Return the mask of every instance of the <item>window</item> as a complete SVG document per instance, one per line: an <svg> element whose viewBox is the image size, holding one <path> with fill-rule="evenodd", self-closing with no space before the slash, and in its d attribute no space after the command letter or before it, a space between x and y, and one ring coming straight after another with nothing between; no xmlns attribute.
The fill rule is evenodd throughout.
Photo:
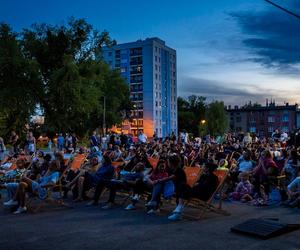
<svg viewBox="0 0 300 250"><path fill-rule="evenodd" d="M275 117L273 116L268 116L268 122L270 123L274 123L275 121Z"/></svg>
<svg viewBox="0 0 300 250"><path fill-rule="evenodd" d="M241 117L237 116L239 117L236 117L236 122L239 122L237 123L241 122Z"/></svg>
<svg viewBox="0 0 300 250"><path fill-rule="evenodd" d="M157 62L157 56L155 56L155 62Z"/></svg>
<svg viewBox="0 0 300 250"><path fill-rule="evenodd" d="M269 133L273 133L274 129L273 127L268 127L268 131Z"/></svg>
<svg viewBox="0 0 300 250"><path fill-rule="evenodd" d="M289 128L286 126L284 126L284 128L283 126L281 130L284 132L288 133L289 132Z"/></svg>
<svg viewBox="0 0 300 250"><path fill-rule="evenodd" d="M126 68L122 67L121 69L121 73L125 73L126 72Z"/></svg>
<svg viewBox="0 0 300 250"><path fill-rule="evenodd" d="M251 133L256 133L256 127L250 127L249 130Z"/></svg>
<svg viewBox="0 0 300 250"><path fill-rule="evenodd" d="M112 52L109 52L108 55L110 58L112 56Z"/></svg>
<svg viewBox="0 0 300 250"><path fill-rule="evenodd" d="M288 122L289 120L289 116L286 114L284 114L282 118L283 123L284 122Z"/></svg>

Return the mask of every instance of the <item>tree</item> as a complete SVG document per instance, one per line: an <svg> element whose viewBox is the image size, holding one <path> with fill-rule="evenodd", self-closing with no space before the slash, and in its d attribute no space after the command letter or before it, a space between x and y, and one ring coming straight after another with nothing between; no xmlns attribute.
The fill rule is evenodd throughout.
<svg viewBox="0 0 300 250"><path fill-rule="evenodd" d="M107 112L106 116L107 126L120 122L120 110L124 109L128 110L130 107L128 87L119 72L110 70L107 64L103 62L101 54L103 46L111 46L117 43L109 37L108 31L100 33L83 19L77 19L71 18L65 26L54 26L43 24L34 24L31 29L24 30L23 34L22 48L27 58L36 60L40 68L42 79L41 85L43 90L36 94L45 116L45 124L48 130L65 131L74 131L79 134L82 134L89 130L99 127L102 123L103 109L103 97L107 96Z"/></svg>
<svg viewBox="0 0 300 250"><path fill-rule="evenodd" d="M50 132L67 131L73 131L80 135L84 135L88 131L101 126L103 113L103 96L107 98L107 108L106 121L108 126L118 123L122 120L121 114L127 113L131 106L128 86L119 71L112 71L102 58L102 47L116 45L115 40L111 39L107 31L99 32L83 19L70 18L66 25L56 26L45 24L34 24L30 29L24 29L22 33L14 33L7 24L1 24L0 29L0 122L0 128L4 134L13 129L17 129L20 133L26 124L30 124L30 118L37 109L45 116L45 124L44 129Z"/></svg>
<svg viewBox="0 0 300 250"><path fill-rule="evenodd" d="M179 131L183 131L183 130L191 132L194 136L199 135L199 129L200 121L204 119L205 117L205 112L206 106L205 102L206 98L205 97L192 95L185 99L181 97L178 97L177 104L178 102L178 123Z"/></svg>
<svg viewBox="0 0 300 250"><path fill-rule="evenodd" d="M224 103L221 101L214 101L209 104L207 108L206 116L207 128L209 133L214 136L223 134L226 130L228 126L228 120L226 114Z"/></svg>
<svg viewBox="0 0 300 250"><path fill-rule="evenodd" d="M16 130L19 134L24 129L26 124L29 123L30 114L33 114L36 106L36 97L31 90L34 89L39 89L38 83L40 82L38 71L38 66L34 60L26 60L21 50L19 41L16 33L14 33L9 25L2 23L0 26L0 102L0 120L1 134L6 135L12 130Z"/></svg>

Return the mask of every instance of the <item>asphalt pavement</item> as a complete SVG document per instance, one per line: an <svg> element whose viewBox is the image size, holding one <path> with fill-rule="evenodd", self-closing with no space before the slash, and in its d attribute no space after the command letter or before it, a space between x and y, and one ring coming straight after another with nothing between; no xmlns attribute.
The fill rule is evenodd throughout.
<svg viewBox="0 0 300 250"><path fill-rule="evenodd" d="M228 216L218 215L211 213L207 213L202 220L196 221L186 218L178 222L168 222L167 217L168 213L172 210L172 206L168 204L163 206L163 211L156 215L147 215L141 203L136 211L125 211L123 207L119 205L110 210L103 210L99 207L85 207L84 203L72 203L67 201L75 207L71 208L56 208L50 205L46 207L37 214L29 214L13 215L1 205L0 210L1 227L0 249L50 249L144 249L232 249L242 249L285 250L300 249L300 230L267 240L262 240L229 232L231 227L251 218L277 218L286 223L300 223L300 209L291 209L278 206L268 207L255 207L243 204L228 202L223 207L232 214ZM187 209L187 212L195 213L199 211Z"/></svg>

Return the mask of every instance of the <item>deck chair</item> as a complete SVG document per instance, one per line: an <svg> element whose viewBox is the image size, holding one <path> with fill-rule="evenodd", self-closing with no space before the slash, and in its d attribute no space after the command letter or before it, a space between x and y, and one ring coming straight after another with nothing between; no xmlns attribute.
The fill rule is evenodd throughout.
<svg viewBox="0 0 300 250"><path fill-rule="evenodd" d="M202 172L202 168L198 167L194 167L186 166L188 167L184 167L184 171L186 175L187 179L187 184L191 187L193 187L195 183L196 183L200 176Z"/></svg>
<svg viewBox="0 0 300 250"><path fill-rule="evenodd" d="M65 203L60 192L58 198L54 198L53 195L56 191L61 185L61 182L62 176L61 176L56 184L53 184L46 186L47 191L46 198L44 199L40 199L37 195L33 195L33 196L28 198L27 201L26 205L28 209L28 211L32 213L36 213L38 212L45 207L46 204L49 204L61 207L69 208L73 208L71 206ZM33 204L34 200L36 200L35 198L39 199L37 200L39 201L37 206L35 207Z"/></svg>
<svg viewBox="0 0 300 250"><path fill-rule="evenodd" d="M32 205L35 197L32 197L32 199L28 199L28 201L26 205L28 206L30 212L36 213L42 209L43 208L44 208L47 203L49 204L67 208L71 208L73 207L69 205L64 202L63 197L63 187L62 182L68 170L72 169L73 170L78 170L83 164L86 158L86 154L77 154L73 159L68 161L68 163L67 167L60 176L56 184L53 184L46 187L47 191L47 193L46 198L42 200L40 198L39 201L40 201L36 208L35 209ZM52 194L56 192L60 193L59 194L57 198L54 198Z"/></svg>
<svg viewBox="0 0 300 250"><path fill-rule="evenodd" d="M217 187L213 194L211 196L207 201L203 201L199 199L195 198L193 198L184 204L194 208L200 209L199 215L197 216L196 216L185 214L186 217L190 217L194 219L201 219L207 211L211 211L219 214L226 215L230 215L228 212L222 209L222 195L220 195L220 199L217 206L213 205L212 203L214 198L216 194L220 194L222 193L222 189L223 187L229 172L230 171L226 169L223 169L219 170L215 170L215 173L218 178L219 182Z"/></svg>
<svg viewBox="0 0 300 250"><path fill-rule="evenodd" d="M151 157L148 157L148 160L151 165L153 168L154 169L155 169L159 160L159 159Z"/></svg>

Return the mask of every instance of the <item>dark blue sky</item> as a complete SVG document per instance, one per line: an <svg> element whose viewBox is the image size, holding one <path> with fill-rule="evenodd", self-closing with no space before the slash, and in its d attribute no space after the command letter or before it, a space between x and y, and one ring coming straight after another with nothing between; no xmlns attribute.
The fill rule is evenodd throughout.
<svg viewBox="0 0 300 250"><path fill-rule="evenodd" d="M186 96L195 93L206 96L210 99L221 99L230 104L242 104L249 100L263 102L265 98L273 97L282 102L287 101L296 102L300 97L300 93L293 89L300 87L299 80L299 73L300 55L294 53L295 49L299 51L300 35L295 36L296 30L300 33L300 21L283 13L261 0L172 0L154 0L150 1L142 0L113 1L79 0L44 1L32 0L1 0L0 20L9 23L17 32L35 22L44 22L54 24L61 24L69 17L84 18L98 30L108 29L111 36L119 43L155 36L162 38L170 46L176 49L178 54L178 77L179 95ZM282 4L300 13L300 1L294 0L277 0L276 2ZM290 27L292 32L283 32Z"/></svg>

